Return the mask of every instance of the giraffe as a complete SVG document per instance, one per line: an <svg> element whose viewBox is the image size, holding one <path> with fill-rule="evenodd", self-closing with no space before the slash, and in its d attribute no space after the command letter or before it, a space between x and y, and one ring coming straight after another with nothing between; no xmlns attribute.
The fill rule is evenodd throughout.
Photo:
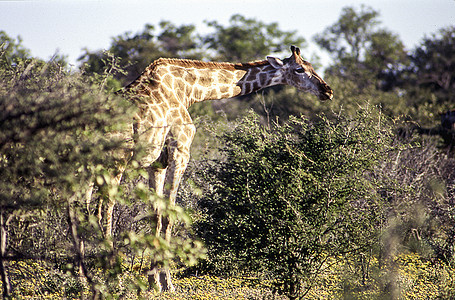
<svg viewBox="0 0 455 300"><path fill-rule="evenodd" d="M266 60L244 63L220 63L178 59L159 59L150 64L137 79L119 91L136 104L138 109L133 126L135 140L147 148L145 157L140 164L148 170L150 187L159 195L169 199L171 205L174 205L179 184L190 158L190 148L196 129L188 110L192 104L203 101L229 98L254 92L267 87L282 84L289 85L318 96L320 100L331 100L334 92L315 71L310 63L302 59L299 47L291 46L292 55L284 59L268 56ZM155 284L159 291L174 290L168 268L163 269L152 262L152 275L148 277L151 285ZM157 222L156 235L163 235L168 242L171 237L172 223L157 211ZM108 233L112 230L112 214L114 202L110 202L107 215ZM120 184L122 171L115 177Z"/></svg>

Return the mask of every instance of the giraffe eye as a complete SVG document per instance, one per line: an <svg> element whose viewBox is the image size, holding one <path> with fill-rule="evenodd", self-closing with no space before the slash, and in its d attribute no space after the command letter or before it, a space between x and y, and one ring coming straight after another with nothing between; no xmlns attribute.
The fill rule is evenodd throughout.
<svg viewBox="0 0 455 300"><path fill-rule="evenodd" d="M299 68L295 70L295 73L300 74L306 73L304 72L306 71L302 68Z"/></svg>

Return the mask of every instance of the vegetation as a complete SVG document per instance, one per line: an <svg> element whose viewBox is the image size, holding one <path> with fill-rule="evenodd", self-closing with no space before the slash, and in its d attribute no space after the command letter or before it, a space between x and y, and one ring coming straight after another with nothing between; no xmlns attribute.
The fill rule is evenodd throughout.
<svg viewBox="0 0 455 300"><path fill-rule="evenodd" d="M282 31L279 26L234 14L227 25L206 21L211 33L200 35L194 25L177 25L164 21L155 26L147 24L142 32L122 34L114 38L108 52L84 50L79 71L67 72L64 57L58 56L48 63L32 57L21 41L0 32L0 266L1 289L4 298L27 298L224 299L399 299L449 299L455 297L455 241L453 125L449 119L440 120L439 114L452 109L455 67L454 27L443 28L426 38L413 51L406 51L397 35L381 26L379 13L370 7L344 7L337 21L315 37L315 41L332 56L332 64L326 69L324 78L335 91L335 99L323 103L292 88L277 87L239 99L199 104L191 108L199 129L192 150L194 154L178 196L180 206L172 207L146 188L147 175L135 161L131 162L120 187L112 185L117 165L124 163L124 154L134 146L140 160L141 147L124 138L135 107L112 92L136 77L151 61L161 56L234 61L256 60L270 53L285 51L292 42L304 47L306 41L293 31ZM152 259L172 267L177 292L160 294L147 289L148 267ZM177 220L174 237L169 244L154 235L154 210L158 207ZM112 238L105 235L105 202L108 195L117 201Z"/></svg>
<svg viewBox="0 0 455 300"><path fill-rule="evenodd" d="M123 163L123 152L131 151L130 146L122 137L122 133L128 126L127 121L132 120L134 111L131 104L104 91L104 80L93 85L79 74L67 74L57 63L45 63L32 59L20 61L1 70L0 103L1 110L0 161L0 212L1 246L0 265L4 296L15 295L19 297L21 282L9 281L9 269L20 278L29 272L39 277L47 269L51 287L45 281L40 288L30 291L32 297L40 297L46 292L51 294L61 291L59 286L66 282L72 286L62 290L67 297L77 297L86 288L94 298L116 294L116 282L126 269L124 265L134 261L139 256L154 259L165 264L175 257L182 262L192 263L203 253L198 242L176 238L169 244L155 236L153 226L153 212L157 205L183 223L188 223L188 216L179 208L168 208L165 201L156 197L142 184L136 183L134 188L119 188L112 184L117 164ZM119 211L114 241L104 234L104 218L103 207L107 198L114 198L122 206ZM130 285L140 290L144 285L141 280L132 278ZM142 174L141 170L131 170L130 177L135 180ZM93 192L96 197L87 197ZM7 261L24 263L12 264Z"/></svg>
<svg viewBox="0 0 455 300"><path fill-rule="evenodd" d="M224 159L213 161L196 174L195 180L209 183L199 202L202 210L207 216L197 224L198 231L208 245L209 255L208 267L215 272L236 273L240 271L259 272L270 280L278 293L287 295L292 299L305 296L312 287L313 277L329 258L348 253L353 255L374 246L383 220L381 198L378 192L382 178L377 179L367 173L373 172L381 157L391 151L391 131L383 117L379 114L373 117L369 111L361 111L355 119L345 120L341 118L335 123L323 118L319 121L311 124L304 119L292 118L283 126L276 125L266 131L257 124L257 120L246 118L231 132L222 136Z"/></svg>

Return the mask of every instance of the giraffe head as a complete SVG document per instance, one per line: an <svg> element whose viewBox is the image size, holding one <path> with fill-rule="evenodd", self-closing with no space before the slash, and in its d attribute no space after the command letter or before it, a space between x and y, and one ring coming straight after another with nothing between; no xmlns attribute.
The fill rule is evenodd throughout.
<svg viewBox="0 0 455 300"><path fill-rule="evenodd" d="M273 68L281 70L282 77L285 83L293 86L300 90L309 92L317 96L321 100L328 100L333 98L333 91L327 84L315 71L310 63L302 59L299 48L291 45L292 56L283 60L273 57L267 57L268 61Z"/></svg>

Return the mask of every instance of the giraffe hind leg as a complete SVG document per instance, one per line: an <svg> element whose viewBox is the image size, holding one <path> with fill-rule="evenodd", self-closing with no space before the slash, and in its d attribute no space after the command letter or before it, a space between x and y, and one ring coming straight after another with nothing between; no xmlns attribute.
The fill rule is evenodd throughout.
<svg viewBox="0 0 455 300"><path fill-rule="evenodd" d="M149 188L154 190L158 197L164 197L164 188L169 156L168 147L166 144L162 149L157 159L147 167L147 169L149 176ZM174 290L167 285L166 277L159 271L163 268L160 261L155 261L152 256L150 267L150 273L148 277L149 287L155 287L159 292L169 290ZM154 209L155 237L162 237L163 225L163 215L160 210L160 206L156 205Z"/></svg>
<svg viewBox="0 0 455 300"><path fill-rule="evenodd" d="M179 185L188 164L190 157L190 147L196 130L194 125L190 124L174 127L171 131L173 138L168 144L169 157L164 186L164 196L169 198L169 203L171 206L175 205L175 202ZM175 289L172 283L169 267L165 267L159 271L159 275L157 285L161 287L162 291L174 291ZM169 244L171 240L173 221L167 216L163 216L161 222L162 229L164 232L165 239Z"/></svg>
<svg viewBox="0 0 455 300"><path fill-rule="evenodd" d="M189 153L190 147L195 131L194 124L186 127L180 132L174 128L171 135L166 141L166 146L156 165L151 169L153 179L151 183L155 184L155 190L162 192L162 195L169 200L170 207L174 205L178 187L189 160ZM151 266L152 271L148 279L150 286L155 286L160 292L165 291L175 291L172 281L169 267L164 267L160 264L152 259ZM163 216L161 212L157 211L157 220L156 235L164 237L168 244L171 242L172 227L173 225L168 216ZM182 129L181 125L176 129ZM167 169L159 168L161 166ZM180 138L183 134L184 138Z"/></svg>
<svg viewBox="0 0 455 300"><path fill-rule="evenodd" d="M157 160L148 167L149 181L149 187L155 191L158 196L163 197L164 195L164 187L166 171L168 166L168 154L167 147L164 147L161 152Z"/></svg>

